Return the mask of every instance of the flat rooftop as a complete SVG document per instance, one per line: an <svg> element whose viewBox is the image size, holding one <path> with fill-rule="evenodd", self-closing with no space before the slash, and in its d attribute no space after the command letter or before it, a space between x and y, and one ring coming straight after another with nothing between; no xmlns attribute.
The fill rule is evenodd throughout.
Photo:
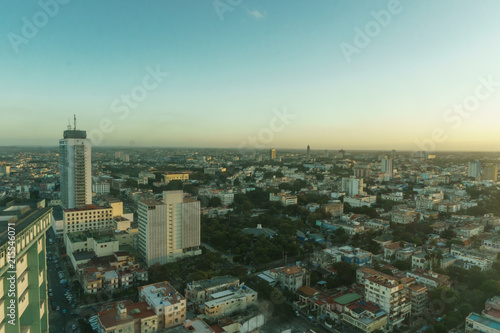
<svg viewBox="0 0 500 333"><path fill-rule="evenodd" d="M467 320L471 320L495 330L500 330L500 322L496 321L493 320L475 313L471 313L467 318Z"/></svg>
<svg viewBox="0 0 500 333"><path fill-rule="evenodd" d="M239 284L239 279L235 277L231 276L218 276L211 279L202 280L196 281L193 282L188 284L188 288L191 287L198 290L202 290L217 286L231 283L236 282Z"/></svg>
<svg viewBox="0 0 500 333"><path fill-rule="evenodd" d="M34 203L26 204L14 205L7 207L0 207L0 246L3 246L8 240L8 223L11 222L15 224L16 234L19 234L44 215L52 212L52 207L44 207L44 204Z"/></svg>

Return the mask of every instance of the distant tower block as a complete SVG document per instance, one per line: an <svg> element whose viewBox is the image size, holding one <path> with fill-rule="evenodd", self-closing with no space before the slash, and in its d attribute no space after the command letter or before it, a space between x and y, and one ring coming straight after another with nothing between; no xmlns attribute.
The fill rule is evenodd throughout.
<svg viewBox="0 0 500 333"><path fill-rule="evenodd" d="M64 131L63 138L59 142L60 174L60 188L62 205L64 209L77 208L92 204L92 189L91 166L91 142L87 138L86 131L76 129L76 117L75 115L73 131L69 125L67 130Z"/></svg>
<svg viewBox="0 0 500 333"><path fill-rule="evenodd" d="M272 160L276 159L276 149L272 148L271 150L270 148L270 159Z"/></svg>

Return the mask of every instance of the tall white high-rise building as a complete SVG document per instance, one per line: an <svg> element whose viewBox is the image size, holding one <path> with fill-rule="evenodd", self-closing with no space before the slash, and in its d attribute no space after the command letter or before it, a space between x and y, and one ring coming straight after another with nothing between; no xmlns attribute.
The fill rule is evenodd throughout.
<svg viewBox="0 0 500 333"><path fill-rule="evenodd" d="M63 208L67 209L83 207L92 203L92 189L91 166L91 142L87 138L86 131L76 130L76 122L73 130L69 128L64 133L63 139L59 140L60 176L60 187L61 199Z"/></svg>
<svg viewBox="0 0 500 333"><path fill-rule="evenodd" d="M349 196L353 196L363 194L363 190L364 184L363 179L358 179L352 176L348 178L342 178L342 192L344 192Z"/></svg>
<svg viewBox="0 0 500 333"><path fill-rule="evenodd" d="M190 198L185 198L182 191L165 191L163 194L163 201L153 200L148 200L140 202L138 207L139 229L138 246L140 254L145 258L148 267L157 263L162 264L174 261L183 257L197 255L201 254L200 246L201 238L200 215L200 202Z"/></svg>
<svg viewBox="0 0 500 333"><path fill-rule="evenodd" d="M470 161L468 164L468 177L472 177L477 179L480 178L481 174L481 164L479 160L473 160L475 161Z"/></svg>
<svg viewBox="0 0 500 333"><path fill-rule="evenodd" d="M310 147L308 144L306 152L306 160L310 160Z"/></svg>
<svg viewBox="0 0 500 333"><path fill-rule="evenodd" d="M393 160L391 159L386 156L382 159L381 164L381 171L386 174L387 174L390 179L392 179L393 175Z"/></svg>

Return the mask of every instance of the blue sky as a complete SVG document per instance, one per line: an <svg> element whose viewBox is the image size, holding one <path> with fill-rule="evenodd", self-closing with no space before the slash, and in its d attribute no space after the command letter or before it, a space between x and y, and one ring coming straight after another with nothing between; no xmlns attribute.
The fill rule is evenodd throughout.
<svg viewBox="0 0 500 333"><path fill-rule="evenodd" d="M77 113L79 128L95 132L103 120L112 124L112 130L102 134L98 144L106 146L118 145L194 147L236 147L268 130L277 110L287 110L294 118L265 140L257 140L258 146L284 148L304 147L309 143L312 149L398 149L421 150L417 142L429 150L497 150L500 93L500 46L497 41L500 34L500 2L491 0L481 2L449 0L439 1L357 1L325 0L311 1L217 0L227 11L218 13L213 1L154 1L144 2L124 0L94 1L62 0L54 16L44 15L43 5L57 0L9 1L0 3L0 145L57 145L70 117ZM123 106L122 96L141 88L149 70L158 68L169 74L122 118L112 107L114 101ZM478 89L488 93L471 112L447 114L455 121L443 119L448 109L469 99ZM376 24L367 46L356 47L356 27L364 33ZM358 49L348 60L340 47L344 42ZM383 25L375 20L373 13L390 13ZM36 34L26 36L26 25L37 23ZM493 88L479 87L484 80L492 82ZM431 137L436 128L441 133L439 141Z"/></svg>

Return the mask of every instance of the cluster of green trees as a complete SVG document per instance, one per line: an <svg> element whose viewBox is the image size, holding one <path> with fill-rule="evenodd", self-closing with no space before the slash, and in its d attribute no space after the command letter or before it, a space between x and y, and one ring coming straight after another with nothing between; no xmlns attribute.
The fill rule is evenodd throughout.
<svg viewBox="0 0 500 333"><path fill-rule="evenodd" d="M235 255L234 260L241 263L247 264L252 263L256 265L265 263L282 258L284 250L288 256L295 256L299 254L300 248L296 234L298 228L304 224L300 221L294 221L284 218L270 218L269 216L253 217L254 218L241 216L240 217L218 218L202 218L201 227L202 242L206 242L218 250L225 253ZM253 235L242 232L244 228L255 228L258 224L262 224L265 228L269 228L277 231L279 234L271 238L262 235L256 238Z"/></svg>
<svg viewBox="0 0 500 333"><path fill-rule="evenodd" d="M433 233L433 230L428 223L412 223L401 226L392 224L391 228L393 231L394 241L404 241L420 246L427 242L428 238L428 234Z"/></svg>
<svg viewBox="0 0 500 333"><path fill-rule="evenodd" d="M500 295L500 261L495 261L491 270L483 271L476 267L466 270L462 268L454 266L450 266L444 270L440 269L435 269L435 271L446 274L453 280L453 288L439 287L432 290L429 295L431 307L430 312L433 316L438 315L443 319L439 322L434 324L432 328L425 332L430 332L443 333L464 323L466 317L472 312L481 313L484 308L485 302L491 297Z"/></svg>
<svg viewBox="0 0 500 333"><path fill-rule="evenodd" d="M194 257L185 258L175 262L163 265L156 264L150 267L148 271L149 283L154 283L167 280L178 290L184 290L186 283L193 281L207 279L215 276L232 275L241 279L245 279L247 275L247 271L244 267L237 265L233 265L223 258L220 253L210 251L202 247L202 254L198 256Z"/></svg>

